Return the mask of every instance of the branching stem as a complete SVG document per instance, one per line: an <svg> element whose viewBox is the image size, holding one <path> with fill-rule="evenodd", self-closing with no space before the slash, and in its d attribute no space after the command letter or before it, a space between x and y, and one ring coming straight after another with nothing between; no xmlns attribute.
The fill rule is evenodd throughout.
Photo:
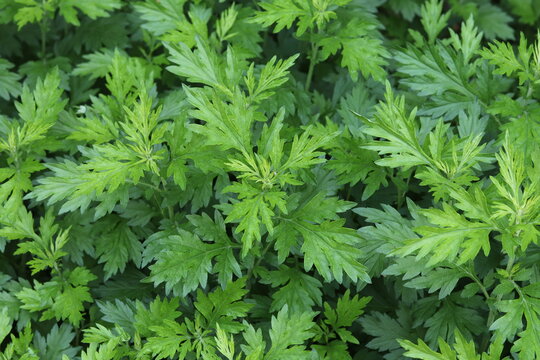
<svg viewBox="0 0 540 360"><path fill-rule="evenodd" d="M247 275L246 276L246 283L247 283L246 287L249 289L251 285L248 281L249 281L253 274L254 269L258 267L264 258L265 255L268 251L274 242L273 239L272 241L268 241L267 245L265 247L255 263L254 264L248 271Z"/></svg>

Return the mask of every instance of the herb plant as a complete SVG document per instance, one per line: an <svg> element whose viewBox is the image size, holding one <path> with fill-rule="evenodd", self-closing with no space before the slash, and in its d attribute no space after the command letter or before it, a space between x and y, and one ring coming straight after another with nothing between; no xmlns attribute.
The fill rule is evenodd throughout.
<svg viewBox="0 0 540 360"><path fill-rule="evenodd" d="M195 359L260 360L423 359L458 360L540 359L540 36L535 32L540 20L540 4L532 0L270 0L259 1L195 0L0 0L0 360L45 360Z"/></svg>

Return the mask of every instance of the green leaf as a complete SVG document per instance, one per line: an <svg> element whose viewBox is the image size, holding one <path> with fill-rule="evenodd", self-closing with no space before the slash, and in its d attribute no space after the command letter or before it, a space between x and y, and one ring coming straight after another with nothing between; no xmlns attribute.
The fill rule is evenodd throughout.
<svg viewBox="0 0 540 360"><path fill-rule="evenodd" d="M143 336L147 336L151 334L150 328L160 325L163 321L168 320L173 321L177 319L182 313L178 310L179 302L178 298L168 299L165 298L162 300L158 297L149 304L148 308L144 306L141 302L136 302L136 311L134 328Z"/></svg>
<svg viewBox="0 0 540 360"><path fill-rule="evenodd" d="M475 349L475 345L473 341L468 341L459 331L455 331L455 344L453 345L454 349L446 342L442 339L438 340L439 348L439 352L437 352L428 347L422 340L418 340L418 344L415 344L407 340L399 340L401 346L408 351L404 355L410 358L429 360L481 360L495 360L501 358L502 344L498 339L490 345L489 353L484 353L480 355Z"/></svg>
<svg viewBox="0 0 540 360"><path fill-rule="evenodd" d="M497 38L506 39L514 39L514 30L509 25L513 18L510 16L499 7L489 3L485 3L479 6L478 11L475 17L475 21L484 33L487 39L493 39Z"/></svg>
<svg viewBox="0 0 540 360"><path fill-rule="evenodd" d="M52 204L66 200L60 209L60 213L80 209L84 212L93 200L101 201L94 216L99 218L112 211L115 205L119 202L126 203L128 198L126 182L137 183L146 172L158 172L157 161L162 158L163 150L157 150L155 146L162 142L165 127L158 125L159 109L152 111L152 99L143 92L138 102L133 105L132 109L127 107L123 108L126 118L121 124L124 134L122 141L118 140L112 144L95 145L91 148L78 147L80 152L89 160L78 165L67 159L62 163L48 164L48 168L55 174L41 179L40 184L30 196L40 201L48 199L48 204Z"/></svg>
<svg viewBox="0 0 540 360"><path fill-rule="evenodd" d="M338 213L345 211L353 206L352 203L340 201L334 198L327 198L315 189L304 198L297 196L289 201L293 204L300 202L301 206L288 213L276 227L273 237L277 240L274 246L278 253L278 261L283 262L293 247L300 243L300 250L304 257L304 269L308 271L315 267L318 273L327 281L335 280L342 283L344 274L354 281L362 280L369 283L370 280L365 267L360 261L362 252L359 248L362 241L361 237L352 229L344 227L344 220L339 218Z"/></svg>
<svg viewBox="0 0 540 360"><path fill-rule="evenodd" d="M254 69L253 65L250 67L244 80L247 85L250 96L254 102L259 102L274 95L274 89L279 87L285 83L288 79L289 70L294 64L299 55L294 55L285 60L279 60L274 56L267 62L261 70L256 86L253 78Z"/></svg>
<svg viewBox="0 0 540 360"><path fill-rule="evenodd" d="M273 300L270 311L274 311L282 309L286 305L294 313L299 313L312 310L313 306L322 304L321 282L315 278L296 269L281 265L278 270L274 271L263 270L260 275L262 283L269 284L274 288L279 288L272 295Z"/></svg>
<svg viewBox="0 0 540 360"><path fill-rule="evenodd" d="M421 226L414 230L423 237L420 238L407 240L403 246L393 253L402 256L406 256L413 253L417 253L416 258L420 259L427 256L429 259L426 265L431 266L446 261L454 262L458 265L463 264L470 260L474 259L481 250L488 256L490 249L489 234L494 230L493 226L479 222L473 222L468 220L447 204L443 202L443 210L434 209L426 210L421 212L436 226Z"/></svg>
<svg viewBox="0 0 540 360"><path fill-rule="evenodd" d="M16 13L13 17L18 26L19 30L28 23L33 23L41 21L43 17L49 15L46 13L53 11L54 9L51 4L48 3L43 5L39 4L36 0L22 0L18 2L20 2L23 6L17 9Z"/></svg>
<svg viewBox="0 0 540 360"><path fill-rule="evenodd" d="M286 210L285 205L286 193L281 191L267 191L261 192L256 188L244 182L240 183L236 183L224 189L227 192L238 192L240 201L234 203L231 210L224 222L238 222L239 224L234 232L238 233L242 232L242 254L244 257L253 246L254 241L261 242L261 232L260 228L263 223L268 232L272 234L274 226L272 219L275 214L274 209L276 206L283 212Z"/></svg>
<svg viewBox="0 0 540 360"><path fill-rule="evenodd" d="M99 346L94 343L89 346L86 351L82 352L81 360L113 360L116 352L115 349L116 345L113 341ZM65 357L61 360L68 360L70 359Z"/></svg>
<svg viewBox="0 0 540 360"><path fill-rule="evenodd" d="M121 0L89 0L82 2L75 0L62 0L59 5L60 14L65 18L67 22L76 26L80 26L76 8L85 15L92 19L99 17L109 16L109 12L118 9L122 6Z"/></svg>
<svg viewBox="0 0 540 360"><path fill-rule="evenodd" d="M433 161L420 144L418 137L419 128L415 120L416 112L415 108L409 115L405 111L405 104L403 96L395 98L389 83L387 83L385 97L386 103L379 104L374 121L368 119L359 115L365 122L368 126L365 131L371 136L383 138L389 140L385 142L379 141L373 141L362 147L371 150L378 151L380 155L385 154L390 154L391 158L386 158L376 161L376 164L386 166L396 167L403 166L408 167L420 165L430 165Z"/></svg>
<svg viewBox="0 0 540 360"><path fill-rule="evenodd" d="M272 344L264 358L265 360L292 359L307 357L308 353L303 343L312 336L311 331L314 325L313 320L315 313L311 312L295 313L290 313L286 305L276 316L272 316L271 324L271 328L269 332L269 336Z"/></svg>
<svg viewBox="0 0 540 360"><path fill-rule="evenodd" d="M480 315L477 310L467 306L474 306L468 303L457 295L453 295L444 299L440 308L435 311L432 316L424 321L424 325L428 328L424 338L430 345L434 345L440 337L450 341L455 331L458 330L467 337L471 337L477 335L486 330L484 319ZM428 301L424 304L433 306L433 302Z"/></svg>
<svg viewBox="0 0 540 360"><path fill-rule="evenodd" d="M142 27L157 36L159 36L176 29L181 24L185 21L184 10L185 1L163 0L150 0L152 1L136 2L134 5L135 10L139 13L141 17L145 22Z"/></svg>
<svg viewBox="0 0 540 360"><path fill-rule="evenodd" d="M59 359L61 357L74 357L78 349L71 346L71 342L75 339L75 333L70 325L63 324L59 326L55 324L45 338L40 333L36 333L34 340L34 343L40 355L40 359L51 360Z"/></svg>
<svg viewBox="0 0 540 360"><path fill-rule="evenodd" d="M421 22L428 37L429 42L433 43L437 37L440 33L447 25L448 20L451 14L448 12L442 15L443 2L436 0L431 0L425 2L421 9Z"/></svg>
<svg viewBox="0 0 540 360"><path fill-rule="evenodd" d="M169 60L176 65L167 67L167 70L178 76L186 77L191 83L201 83L215 88L226 94L233 94L225 82L225 75L223 71L217 54L211 50L200 38L196 38L197 50L193 52L186 44L181 43L176 46L165 44L170 53Z"/></svg>
<svg viewBox="0 0 540 360"><path fill-rule="evenodd" d="M146 242L146 248L144 252L144 264L154 259L155 263L150 266L150 279L155 285L165 283L166 292L172 292L184 296L200 287L206 287L209 274L215 271L219 273L222 281L230 280L234 272L238 277L241 273L233 251L234 247L228 238L221 236L212 243L202 241L197 235L180 229L176 235L167 235L160 233L152 235ZM201 220L193 217L194 222Z"/></svg>
<svg viewBox="0 0 540 360"><path fill-rule="evenodd" d="M313 22L311 18L311 10L307 1L281 0L274 0L270 2L262 2L260 6L264 10L256 12L253 21L267 27L275 24L274 30L275 34L285 28L290 29L297 19L298 21L298 29L295 35L300 36L309 28L313 27Z"/></svg>
<svg viewBox="0 0 540 360"><path fill-rule="evenodd" d="M235 319L244 317L253 305L241 300L247 293L245 286L245 277L233 282L229 282L224 289L220 288L217 289L207 295L203 293L200 289L197 292L197 299L195 303L196 308L206 322L206 326L214 329L218 326L223 330L232 333L237 333L246 327Z"/></svg>
<svg viewBox="0 0 540 360"><path fill-rule="evenodd" d="M379 39L367 37L359 37L359 38L342 41L342 47L343 45L341 66L348 68L354 80L357 78L357 72L361 71L362 75L367 78L371 75L376 80L382 81L386 73L382 66L387 64L385 58L389 56L389 54L383 46L381 40Z"/></svg>
<svg viewBox="0 0 540 360"><path fill-rule="evenodd" d="M89 292L89 288L85 286L67 286L63 289L62 293L55 298L50 310L44 314L53 313L57 319L68 319L71 323L77 327L83 318L82 313L85 309L83 302L92 302L93 300Z"/></svg>
<svg viewBox="0 0 540 360"><path fill-rule="evenodd" d="M468 275L459 268L445 268L441 267L429 271L407 282L405 286L417 289L428 289L428 293L439 292L439 300L451 294L460 279Z"/></svg>
<svg viewBox="0 0 540 360"><path fill-rule="evenodd" d="M364 313L364 309L371 299L370 297L365 297L361 298L357 295L351 298L349 289L343 296L338 299L335 309L325 302L324 307L324 314L326 318L323 325L320 325L320 330L325 338L338 338L339 340L333 341L334 344L330 343L330 347L319 347L318 351L323 353L334 352L347 354L347 348L346 343L360 344L358 340L348 328L355 322L360 315Z"/></svg>
<svg viewBox="0 0 540 360"><path fill-rule="evenodd" d="M12 320L8 315L8 310L5 306L0 313L0 344L6 337L6 336L10 334L12 325Z"/></svg>
<svg viewBox="0 0 540 360"><path fill-rule="evenodd" d="M243 333L243 337L247 344L242 345L242 350L246 355L246 360L258 360L263 359L266 347L266 343L263 337L261 329L256 330L252 325L248 325L248 328Z"/></svg>
<svg viewBox="0 0 540 360"><path fill-rule="evenodd" d="M20 117L23 122L23 125L18 134L18 145L24 147L45 138L45 134L56 121L59 113L63 110L67 100L61 100L63 92L60 87L60 76L57 69L48 73L44 79L39 79L33 92L26 86L24 86L21 95L21 101L14 103L17 109Z"/></svg>
<svg viewBox="0 0 540 360"><path fill-rule="evenodd" d="M218 145L225 150L231 148L241 151L246 151L251 148L250 144L251 136L250 130L254 119L254 115L251 109L246 109L243 99L237 98L235 102L231 104L227 104L222 101L215 95L211 95L199 89L185 87L184 90L186 92L188 100L195 108L190 115L205 122L205 126L192 124L191 128L198 133L204 134L207 138L207 145Z"/></svg>
<svg viewBox="0 0 540 360"><path fill-rule="evenodd" d="M517 57L514 50L510 43L502 42L496 40L489 44L489 48L485 48L480 51L481 56L496 67L495 73L507 76L518 75L520 85L524 83L525 81L535 79L529 67L529 62L532 55L532 49L528 47L527 40L523 34L521 34Z"/></svg>
<svg viewBox="0 0 540 360"><path fill-rule="evenodd" d="M133 324L134 312L135 304L131 301L127 300L125 301L121 301L116 298L114 302L104 302L98 301L97 304L100 310L103 315L102 320L115 325L122 327L126 331L131 334L133 334L135 329Z"/></svg>
<svg viewBox="0 0 540 360"><path fill-rule="evenodd" d="M13 66L13 64L6 60L0 58L0 97L6 100L8 100L19 95L21 91L21 87L19 83L20 76L16 73L9 71Z"/></svg>
<svg viewBox="0 0 540 360"><path fill-rule="evenodd" d="M511 300L501 300L496 305L497 309L504 314L491 324L490 330L495 330L495 334L502 339L507 339L513 342L512 351L518 352L522 358L533 358L539 356L539 351L535 345L540 339L540 333L538 325L540 313L538 294L534 291L535 285L530 285L522 289L517 288L519 298ZM518 339L514 339L517 332Z"/></svg>
<svg viewBox="0 0 540 360"><path fill-rule="evenodd" d="M510 141L510 137L507 135L504 140L503 147L500 152L496 155L500 170L500 178L490 177L501 199L494 202L494 206L497 211L493 215L494 218L502 218L507 217L510 224L515 224L516 228L520 228L519 233L524 232L519 240L519 244L522 250L525 250L531 242L538 242L536 228L528 226L522 227L521 222L530 223L535 221L540 213L540 198L537 193L538 185L537 179L531 179L527 173L528 159L525 158L523 153L516 148ZM507 234L503 239L503 247L507 253L513 256L513 249L514 243L510 244L506 241L508 237L513 238L514 234Z"/></svg>
<svg viewBox="0 0 540 360"><path fill-rule="evenodd" d="M378 29L381 25L373 18L364 18L365 14L359 13L357 18L354 18L341 26L337 31L331 32L316 42L321 46L321 53L322 61L341 50L341 67L347 67L353 79L357 80L359 70L366 79L371 76L378 81L382 81L386 74L384 67L387 63L386 59L391 55L383 45L382 37L379 36Z"/></svg>
<svg viewBox="0 0 540 360"><path fill-rule="evenodd" d="M115 52L106 48L83 56L86 61L78 64L76 68L73 70L72 74L78 76L87 76L91 79L94 79L104 77L108 74L110 68L113 63L113 59L115 55Z"/></svg>
<svg viewBox="0 0 540 360"><path fill-rule="evenodd" d="M214 272L218 274L218 279L222 287L232 280L234 275L238 277L242 277L242 272L233 250L237 247L230 239L226 231L225 223L220 213L216 210L213 221L205 212L202 216L196 215L189 215L188 218L191 224L195 226L195 233L202 238L212 240L216 244L223 246L223 251L215 257Z"/></svg>
<svg viewBox="0 0 540 360"><path fill-rule="evenodd" d="M411 324L410 314L403 310L398 310L398 317L396 319L387 314L378 312L371 312L362 317L360 321L365 332L374 338L365 345L369 348L376 349L379 351L389 351L393 354L399 354L400 357L403 352L396 349L400 349L400 345L397 340L410 338L413 333Z"/></svg>
<svg viewBox="0 0 540 360"><path fill-rule="evenodd" d="M217 333L215 338L216 342L216 346L219 352L227 358L227 360L235 360L235 344L232 335L229 337L218 325L217 329Z"/></svg>
<svg viewBox="0 0 540 360"><path fill-rule="evenodd" d="M301 249L304 255L304 267L307 272L314 266L327 282L333 279L341 283L343 280L343 272L353 281L359 281L370 282L365 266L359 262L362 253L357 246L360 240L359 236L351 229L343 227L344 221L325 221L319 225L315 225L307 223L294 222L293 227L303 237L303 243Z"/></svg>
<svg viewBox="0 0 540 360"><path fill-rule="evenodd" d="M421 340L418 341L418 345L407 340L405 341L400 341L400 345L408 351L404 353L405 356L416 359L431 360L452 360L456 359L456 354L442 339L439 344L441 348L441 354L433 350L425 343Z"/></svg>
<svg viewBox="0 0 540 360"><path fill-rule="evenodd" d="M510 0L511 7L512 13L519 16L519 21L528 24L532 24L538 19L539 15L538 10L534 1L535 0Z"/></svg>
<svg viewBox="0 0 540 360"><path fill-rule="evenodd" d="M156 334L153 336L148 338L148 341L144 344L143 351L150 354L158 360L160 359L171 358L177 354L179 360L185 359L186 355L192 348L191 337L188 332L186 325L171 320L165 319L162 324L154 326L150 329Z"/></svg>
<svg viewBox="0 0 540 360"><path fill-rule="evenodd" d="M451 29L449 29L451 37L453 47L458 51L460 51L463 55L465 63L468 63L475 54L480 48L480 44L484 33L478 31L476 27L472 16L462 23L461 31L459 36Z"/></svg>
<svg viewBox="0 0 540 360"><path fill-rule="evenodd" d="M328 303L325 303L325 309L324 314L327 318L325 322L335 328L350 327L360 315L364 313L364 309L371 300L370 296L361 298L357 295L351 298L349 289L347 290L343 296L339 298L335 310L330 307Z"/></svg>
<svg viewBox="0 0 540 360"><path fill-rule="evenodd" d="M109 233L101 235L96 243L96 254L99 258L99 263L104 263L105 279L107 279L119 272L123 272L127 264L130 260L134 262L136 266L140 266L143 247L137 236L133 232L127 224L123 222L119 222L116 226L109 229Z"/></svg>

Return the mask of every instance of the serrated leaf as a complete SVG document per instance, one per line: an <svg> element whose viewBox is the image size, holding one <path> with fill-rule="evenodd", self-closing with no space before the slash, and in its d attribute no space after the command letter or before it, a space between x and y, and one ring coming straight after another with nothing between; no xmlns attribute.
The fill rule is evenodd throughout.
<svg viewBox="0 0 540 360"><path fill-rule="evenodd" d="M13 64L6 60L0 58L0 97L6 100L8 100L13 97L17 97L21 91L21 86L19 83L20 76L16 73L9 71L13 66Z"/></svg>

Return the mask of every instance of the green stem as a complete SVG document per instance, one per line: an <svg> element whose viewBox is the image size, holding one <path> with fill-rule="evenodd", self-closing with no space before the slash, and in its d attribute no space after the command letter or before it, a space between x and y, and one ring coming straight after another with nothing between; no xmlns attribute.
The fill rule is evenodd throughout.
<svg viewBox="0 0 540 360"><path fill-rule="evenodd" d="M140 185L148 187L158 192L161 192L161 189L158 187L152 184L140 181L136 182L136 183L130 179L126 179L125 182L132 184L136 186L136 185Z"/></svg>
<svg viewBox="0 0 540 360"><path fill-rule="evenodd" d="M48 24L48 13L46 9L45 8L45 0L42 0L42 6L43 16L41 21L39 24L40 31L41 35L41 52L40 56L42 61L46 62L46 39Z"/></svg>
<svg viewBox="0 0 540 360"><path fill-rule="evenodd" d="M534 89L533 84L534 83L530 80L528 80L527 88L527 92L525 96L526 99L530 99L532 97ZM538 70L535 70L533 76L534 79L536 79L538 75Z"/></svg>
<svg viewBox="0 0 540 360"><path fill-rule="evenodd" d="M491 298L486 288L480 280L476 275L473 267L469 269L462 266L458 266L459 269L466 273L468 277L474 281L479 287L482 293L486 299L488 302ZM487 323L488 331L484 335L481 342L481 349L486 351L489 338L489 328L494 320L494 314L495 316L494 308L490 305L488 305L490 310L489 311L488 319Z"/></svg>
<svg viewBox="0 0 540 360"><path fill-rule="evenodd" d="M487 322L487 331L484 335L482 339L481 345L480 347L481 351L486 351L488 346L489 340L490 335L489 337L490 332L489 329L494 321L496 311L493 306L490 306L490 309Z"/></svg>
<svg viewBox="0 0 540 360"><path fill-rule="evenodd" d="M349 183L348 185L344 185L348 188L346 190L344 199L347 201L349 201L351 194L351 187Z"/></svg>
<svg viewBox="0 0 540 360"><path fill-rule="evenodd" d="M506 267L506 272L510 272L513 267L513 266L515 262L515 256L513 255L511 256L509 256L509 260ZM514 247L514 252L516 251L516 247Z"/></svg>
<svg viewBox="0 0 540 360"><path fill-rule="evenodd" d="M174 222L174 210L172 205L168 205L167 207L169 216L169 219ZM166 187L167 183L166 179L161 176L160 175L160 180L162 188L162 192L160 191L163 195L166 191Z"/></svg>
<svg viewBox="0 0 540 360"><path fill-rule="evenodd" d="M474 269L468 269L462 266L458 266L458 268L467 274L469 278L473 280L479 287L486 300L489 300L491 297L487 291L486 287L484 286L480 280L476 275L474 271Z"/></svg>
<svg viewBox="0 0 540 360"><path fill-rule="evenodd" d="M309 67L306 79L305 86L305 90L309 90L311 83L313 75L314 68L317 62L317 58L319 49L319 47L312 42L311 45L311 50Z"/></svg>
<svg viewBox="0 0 540 360"><path fill-rule="evenodd" d="M531 98L533 91L533 87L531 82L529 82L527 92L525 97L528 99Z"/></svg>
<svg viewBox="0 0 540 360"><path fill-rule="evenodd" d="M497 311L494 306L490 306L490 308L487 321L488 333L485 334L482 341L481 348L483 350L487 350L488 343L489 339L489 329L495 320L495 316ZM510 255L509 258L507 265L505 269L507 273L509 273L513 267L513 266L515 262L515 255ZM496 303L500 302L502 299L502 294L499 294L496 299L495 302ZM517 247L514 247L513 253L514 252L515 252Z"/></svg>
<svg viewBox="0 0 540 360"><path fill-rule="evenodd" d="M253 274L254 269L260 265L260 264L264 258L265 254L267 253L274 241L268 241L267 245L266 245L261 254L253 266L249 269L247 274L246 277L247 288L249 289L251 285L251 284L247 282L249 281Z"/></svg>
<svg viewBox="0 0 540 360"><path fill-rule="evenodd" d="M42 61L46 61L45 53L46 49L46 31L45 26L40 26L41 36L41 57Z"/></svg>
<svg viewBox="0 0 540 360"><path fill-rule="evenodd" d="M53 266L53 273L56 272L56 273L59 277L61 280L63 284L66 280L62 271L60 267L56 261Z"/></svg>

